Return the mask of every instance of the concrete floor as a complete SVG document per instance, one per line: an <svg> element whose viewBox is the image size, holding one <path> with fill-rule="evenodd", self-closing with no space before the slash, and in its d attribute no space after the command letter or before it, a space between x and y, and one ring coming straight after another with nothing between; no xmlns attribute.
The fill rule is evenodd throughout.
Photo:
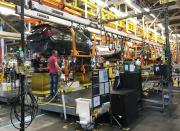
<svg viewBox="0 0 180 131"><path fill-rule="evenodd" d="M168 113L167 112L163 113L161 113L158 111L153 109L149 109L145 108L139 115L139 118L132 124L130 126L131 131L180 131L180 106L178 106L174 112L173 117L169 117ZM80 129L76 123L72 120L68 120L68 122L66 122L60 118L60 115L55 113L48 113L40 115L39 115L33 122L26 130L27 131L76 131L80 130ZM3 115L0 114L0 131L18 131L10 124L9 115L9 107L4 107L5 110ZM111 127L108 125L100 124L96 127L96 131L120 131L122 130L116 127ZM177 106L180 103L180 95L179 93L176 97Z"/></svg>

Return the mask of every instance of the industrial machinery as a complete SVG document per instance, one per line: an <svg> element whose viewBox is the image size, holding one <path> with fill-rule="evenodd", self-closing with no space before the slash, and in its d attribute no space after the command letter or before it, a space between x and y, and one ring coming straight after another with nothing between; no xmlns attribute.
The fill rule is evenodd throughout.
<svg viewBox="0 0 180 131"><path fill-rule="evenodd" d="M32 33L32 34L28 36L28 42L29 50L30 48L32 54L40 52L44 54L45 59L46 59L50 56L50 52L55 49L58 51L60 57L60 62L59 62L64 69L63 72L66 81L71 80L75 81L75 79L83 83L86 78L86 82L90 82L90 77L91 63L92 63L91 59L95 57L95 53L96 47L95 49L96 40L94 35L94 42L91 41L91 33L86 30L80 29L82 28L62 27L64 26L55 27L45 24L41 25L39 25L33 28ZM47 71L43 72L40 73L42 74L36 73L35 73L33 79L32 77L33 83L33 87L32 85L33 90L37 91L38 90L45 91L49 90L49 77L47 73L45 73ZM43 77L43 82L39 81L34 81L35 79ZM76 73L77 78L74 78L74 73ZM81 75L81 78L78 77L78 74ZM45 83L41 86L39 86L43 83ZM70 77L70 73L71 75L72 73L71 78ZM86 77L85 79L85 75L86 73Z"/></svg>

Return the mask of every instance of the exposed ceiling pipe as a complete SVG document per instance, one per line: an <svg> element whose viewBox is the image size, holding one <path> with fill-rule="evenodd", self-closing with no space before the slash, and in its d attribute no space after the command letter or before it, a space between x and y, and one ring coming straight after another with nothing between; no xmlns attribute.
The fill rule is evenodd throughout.
<svg viewBox="0 0 180 131"><path fill-rule="evenodd" d="M175 27L177 27L178 26L179 28L180 24L180 23L176 23L174 24L170 24L170 26Z"/></svg>
<svg viewBox="0 0 180 131"><path fill-rule="evenodd" d="M124 3L128 5L130 7L135 7L136 9L142 11L140 12L145 12L145 10L131 0L124 0ZM174 5L169 6L168 9L169 10L180 9L180 0L176 0L176 4ZM147 16L147 17L151 22L152 20L152 16ZM129 14L134 14L134 11L130 11ZM163 8L158 8L156 9L160 10Z"/></svg>
<svg viewBox="0 0 180 131"><path fill-rule="evenodd" d="M131 0L124 0L124 3L128 5L130 7L135 9L133 10L137 10L135 11L139 13L146 12L145 10ZM145 16L150 20L152 20L152 17L154 20L154 17L153 17L149 15ZM130 12L127 13L129 14L134 14L134 11Z"/></svg>
<svg viewBox="0 0 180 131"><path fill-rule="evenodd" d="M152 25L153 25L160 15L160 12L158 15L153 21L150 25L149 27L150 29Z"/></svg>
<svg viewBox="0 0 180 131"><path fill-rule="evenodd" d="M136 4L131 0L124 0L124 3L127 5L131 8L135 10L136 12L141 13L143 12L142 8Z"/></svg>

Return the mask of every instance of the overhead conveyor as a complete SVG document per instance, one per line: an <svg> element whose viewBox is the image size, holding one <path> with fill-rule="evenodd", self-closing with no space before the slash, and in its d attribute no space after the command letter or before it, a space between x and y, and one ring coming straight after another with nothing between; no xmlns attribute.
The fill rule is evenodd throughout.
<svg viewBox="0 0 180 131"><path fill-rule="evenodd" d="M147 44L156 45L157 47L157 43L152 42L144 39L144 38L137 37L137 36L113 29L109 27L104 26L103 30L101 26L98 22L94 22L87 19L72 15L67 13L60 10L55 9L47 6L46 5L42 5L37 2L32 1L32 5L30 9L25 9L24 12L25 16L34 18L42 20L47 22L54 23L70 27L71 26L76 27L80 25L86 27L87 30L93 33L98 34L104 35L106 33L110 33L125 37L142 42L149 43ZM20 6L17 6L16 11L17 14L21 14L21 10ZM160 45L159 45L160 47L162 46Z"/></svg>

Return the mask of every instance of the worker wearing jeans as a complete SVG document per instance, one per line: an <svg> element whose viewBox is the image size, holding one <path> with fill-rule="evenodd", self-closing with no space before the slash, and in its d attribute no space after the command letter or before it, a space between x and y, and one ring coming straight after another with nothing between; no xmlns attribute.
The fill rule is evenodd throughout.
<svg viewBox="0 0 180 131"><path fill-rule="evenodd" d="M53 49L52 54L48 61L48 65L50 76L50 80L51 78L50 83L50 91L51 89L50 94L50 96L53 97L56 95L57 95L58 91L58 71L62 70L61 69L57 63L57 59L58 53L55 49L54 51Z"/></svg>
<svg viewBox="0 0 180 131"><path fill-rule="evenodd" d="M52 97L57 94L58 90L58 74L56 73L50 73L50 80L51 78L50 83L50 91L51 89L50 96Z"/></svg>

